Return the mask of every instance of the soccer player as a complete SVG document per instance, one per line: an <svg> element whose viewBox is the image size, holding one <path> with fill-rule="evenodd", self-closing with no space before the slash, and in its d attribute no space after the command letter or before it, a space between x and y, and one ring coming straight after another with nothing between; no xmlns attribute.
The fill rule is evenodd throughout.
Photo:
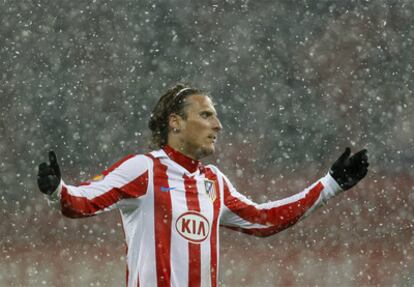
<svg viewBox="0 0 414 287"><path fill-rule="evenodd" d="M214 153L218 135L222 128L211 98L199 90L179 84L169 90L160 98L151 115L149 126L152 132L151 140L155 150L148 153L127 156L102 173L101 177L79 186L69 185L63 181L55 153L49 151L49 161L39 165L38 184L40 190L48 196L49 201L59 207L63 215L74 218L91 216L115 209L120 210L127 246L127 286L218 286L219 225L257 236L269 236L295 224L329 199L356 184L367 174L368 162L366 149L352 155L348 147L325 175L303 191L285 199L263 204L256 204L238 192L227 177L215 165L203 165L200 160Z"/></svg>

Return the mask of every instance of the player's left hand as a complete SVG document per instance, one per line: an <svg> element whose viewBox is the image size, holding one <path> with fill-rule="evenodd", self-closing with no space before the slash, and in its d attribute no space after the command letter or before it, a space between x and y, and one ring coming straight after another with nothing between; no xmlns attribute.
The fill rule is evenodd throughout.
<svg viewBox="0 0 414 287"><path fill-rule="evenodd" d="M332 166L329 172L339 185L344 190L350 189L366 176L368 169L369 164L368 161L367 150L363 149L351 156L351 150L348 146L344 152L337 160Z"/></svg>

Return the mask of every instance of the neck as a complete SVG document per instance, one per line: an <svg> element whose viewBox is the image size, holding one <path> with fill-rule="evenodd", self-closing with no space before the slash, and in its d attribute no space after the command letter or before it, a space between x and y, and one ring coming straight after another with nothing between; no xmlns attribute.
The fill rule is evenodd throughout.
<svg viewBox="0 0 414 287"><path fill-rule="evenodd" d="M163 147L163 149L171 159L179 164L191 172L195 172L197 169L201 167L201 163L197 160L192 158L170 146L171 145L167 145Z"/></svg>
<svg viewBox="0 0 414 287"><path fill-rule="evenodd" d="M185 145L183 145L179 138L170 138L168 141L167 146L168 146L186 156L194 160L198 161L200 158L195 155L197 154L190 152L186 147L185 149Z"/></svg>

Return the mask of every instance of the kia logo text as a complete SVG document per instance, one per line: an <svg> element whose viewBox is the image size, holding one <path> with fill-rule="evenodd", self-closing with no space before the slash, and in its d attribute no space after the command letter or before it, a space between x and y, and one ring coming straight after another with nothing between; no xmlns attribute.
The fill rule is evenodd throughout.
<svg viewBox="0 0 414 287"><path fill-rule="evenodd" d="M186 212L179 217L176 222L176 229L179 234L186 239L191 242L196 243L200 243L208 237L210 229L210 225L208 221L204 216L197 212Z"/></svg>

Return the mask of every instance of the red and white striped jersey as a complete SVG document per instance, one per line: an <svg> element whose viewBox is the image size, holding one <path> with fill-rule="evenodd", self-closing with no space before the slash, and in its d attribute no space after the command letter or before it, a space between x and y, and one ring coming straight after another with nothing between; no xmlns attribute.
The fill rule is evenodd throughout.
<svg viewBox="0 0 414 287"><path fill-rule="evenodd" d="M224 226L247 233L260 236L272 235L294 224L341 190L333 178L328 174L301 192L285 199L263 204L256 204L240 194L225 176L213 165L204 166L167 146L163 149L144 155L134 155L126 157L104 172L100 179L78 186L67 185L62 181L57 191L52 195L51 200L58 200L60 208L63 214L70 217L81 217L92 216L116 208L120 210L125 233L127 248L127 286L181 286L202 287L218 285L219 247L219 226Z"/></svg>

